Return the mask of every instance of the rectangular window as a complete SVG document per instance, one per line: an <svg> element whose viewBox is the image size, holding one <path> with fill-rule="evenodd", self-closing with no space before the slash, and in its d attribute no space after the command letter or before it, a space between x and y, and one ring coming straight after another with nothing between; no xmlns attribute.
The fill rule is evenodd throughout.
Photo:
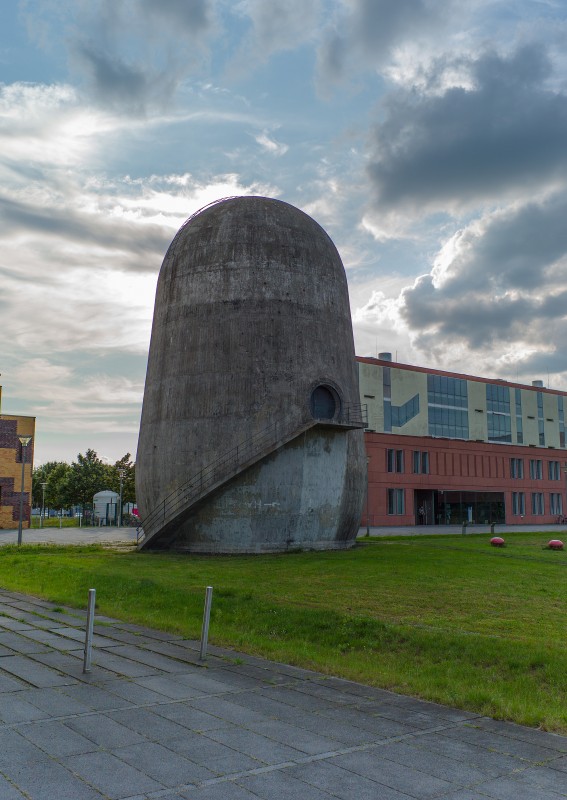
<svg viewBox="0 0 567 800"><path fill-rule="evenodd" d="M522 411L521 390L517 388L515 390L515 406L516 422L517 444L523 444L523 424Z"/></svg>
<svg viewBox="0 0 567 800"><path fill-rule="evenodd" d="M563 515L562 504L562 495L559 493L550 493L550 514L555 515Z"/></svg>
<svg viewBox="0 0 567 800"><path fill-rule="evenodd" d="M510 458L510 474L511 478L523 479L524 475L523 459L519 458Z"/></svg>
<svg viewBox="0 0 567 800"><path fill-rule="evenodd" d="M532 494L532 515L544 515L544 497L543 493L537 492Z"/></svg>
<svg viewBox="0 0 567 800"><path fill-rule="evenodd" d="M525 494L522 492L512 492L512 511L513 515L517 516L521 516L525 515Z"/></svg>
<svg viewBox="0 0 567 800"><path fill-rule="evenodd" d="M405 513L405 489L387 489L388 497L388 515L401 515Z"/></svg>
<svg viewBox="0 0 567 800"><path fill-rule="evenodd" d="M542 461L539 459L530 459L530 479L534 480L537 479L542 479L543 475L542 465Z"/></svg>
<svg viewBox="0 0 567 800"><path fill-rule="evenodd" d="M429 436L465 439L469 438L467 384L466 380L437 375L428 375L428 414Z"/></svg>
<svg viewBox="0 0 567 800"><path fill-rule="evenodd" d="M387 472L393 472L404 473L404 465L403 450L388 449L386 450Z"/></svg>
<svg viewBox="0 0 567 800"><path fill-rule="evenodd" d="M548 480L560 480L561 475L560 472L560 465L559 461L548 461Z"/></svg>
<svg viewBox="0 0 567 800"><path fill-rule="evenodd" d="M391 394L391 369L388 367L383 367L383 390L384 412L384 432L391 432L392 428L392 417Z"/></svg>
<svg viewBox="0 0 567 800"><path fill-rule="evenodd" d="M413 470L414 474L429 474L429 453L426 451L413 451Z"/></svg>
<svg viewBox="0 0 567 800"><path fill-rule="evenodd" d="M492 384L486 384L487 417L488 440L496 442L512 442L511 427L510 398L509 386Z"/></svg>

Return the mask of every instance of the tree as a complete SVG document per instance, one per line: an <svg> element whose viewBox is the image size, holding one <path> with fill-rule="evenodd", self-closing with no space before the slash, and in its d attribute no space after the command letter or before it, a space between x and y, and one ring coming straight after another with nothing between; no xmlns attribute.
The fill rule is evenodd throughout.
<svg viewBox="0 0 567 800"><path fill-rule="evenodd" d="M124 469L122 498L124 503L135 503L135 465L131 460L131 454L127 453L111 467L109 467L110 482L109 487L118 494L120 490L120 481L119 470Z"/></svg>
<svg viewBox="0 0 567 800"><path fill-rule="evenodd" d="M64 506L65 490L65 483L70 467L66 462L51 461L44 464L34 469L32 477L32 498L34 506L41 507L45 496L45 504L47 508L51 507L60 508ZM42 483L46 483L45 492L44 496Z"/></svg>
<svg viewBox="0 0 567 800"><path fill-rule="evenodd" d="M77 504L84 506L93 502L93 496L100 491L109 488L111 478L109 465L105 465L94 450L88 449L85 454L78 454L77 459L70 466L65 483L64 489L65 507Z"/></svg>

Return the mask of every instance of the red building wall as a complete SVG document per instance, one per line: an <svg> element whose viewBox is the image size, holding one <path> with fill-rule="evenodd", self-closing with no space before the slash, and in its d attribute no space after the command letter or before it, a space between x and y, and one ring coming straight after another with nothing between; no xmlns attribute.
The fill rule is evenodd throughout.
<svg viewBox="0 0 567 800"><path fill-rule="evenodd" d="M560 450L503 444L490 444L482 442L366 432L365 438L368 461L368 501L361 524L375 525L414 525L420 521L416 500L425 495L416 495L416 491L438 493L437 498L442 501L442 492L502 492L504 496L506 523L544 524L557 521L558 513L551 513L550 493L560 494L562 498L562 513L567 514L566 477L564 470L567 454ZM405 506L403 514L388 514L388 489L404 489ZM429 474L413 474L413 451L427 452L429 456ZM388 472L387 449L403 452L404 472ZM512 492L524 492L525 515L513 514ZM532 514L532 493L543 493L544 514ZM523 478L511 478L511 458L523 459ZM542 478L530 478L530 460L541 460ZM559 479L550 480L548 476L548 461L559 462ZM429 519L428 523L437 523L443 520ZM453 518L451 523L460 523L462 519Z"/></svg>

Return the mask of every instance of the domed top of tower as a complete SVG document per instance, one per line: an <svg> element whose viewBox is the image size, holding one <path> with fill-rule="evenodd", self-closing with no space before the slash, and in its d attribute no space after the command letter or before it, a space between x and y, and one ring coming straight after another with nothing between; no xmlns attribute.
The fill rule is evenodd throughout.
<svg viewBox="0 0 567 800"><path fill-rule="evenodd" d="M212 203L193 214L179 230L168 251L165 263L181 258L185 267L198 269L222 264L224 269L245 264L268 267L282 262L288 267L304 269L312 264L316 268L320 278L346 279L342 262L334 244L322 227L303 211L283 201L259 196L228 197Z"/></svg>

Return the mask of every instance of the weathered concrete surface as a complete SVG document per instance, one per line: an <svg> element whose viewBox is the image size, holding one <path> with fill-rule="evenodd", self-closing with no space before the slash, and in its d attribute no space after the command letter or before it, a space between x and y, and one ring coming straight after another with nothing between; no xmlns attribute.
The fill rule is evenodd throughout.
<svg viewBox="0 0 567 800"><path fill-rule="evenodd" d="M358 528L360 518L349 499L351 488L347 467L350 460L348 450L356 440L347 432L316 426L239 475L197 508L185 522L178 526L172 539L161 538L156 546L196 552L278 552L285 548L340 549L352 546L355 539L348 534L354 526Z"/></svg>
<svg viewBox="0 0 567 800"><path fill-rule="evenodd" d="M331 388L341 407L359 402L357 377L346 278L342 263L333 242L317 223L298 209L280 201L256 197L229 199L207 208L189 220L174 239L163 262L158 283L137 458L137 497L142 520L171 492L236 445L262 431L277 419L286 434L300 429L310 417L310 400L313 389L320 384ZM336 431L335 435L348 440L340 467L333 462L349 488L336 494L334 536L326 526L321 527L321 541L355 539L365 488L365 462L362 430ZM256 506L250 506L248 528L257 532L270 522L269 498L262 487L274 484L273 474L259 480ZM279 549L287 549L290 529L294 531L294 547L303 547L300 523L282 524ZM201 551L208 534L204 509L200 509L194 546ZM224 550L219 526L215 521L210 530L212 550ZM328 497L310 486L312 508L328 507ZM235 551L234 527L224 525L226 551ZM179 533L186 549L193 536L187 523ZM314 546L313 525L305 525L306 546ZM237 546L244 552L258 549L250 540ZM258 481L263 466L252 470ZM320 488L330 478L320 474ZM214 503L234 503L218 498Z"/></svg>

